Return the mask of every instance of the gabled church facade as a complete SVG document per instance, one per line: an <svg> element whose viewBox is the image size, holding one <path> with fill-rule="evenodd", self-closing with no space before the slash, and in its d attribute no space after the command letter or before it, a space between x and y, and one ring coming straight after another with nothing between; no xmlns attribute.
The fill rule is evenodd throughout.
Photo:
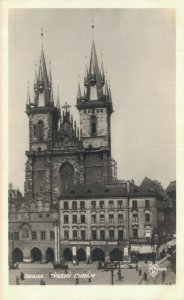
<svg viewBox="0 0 184 300"><path fill-rule="evenodd" d="M153 192L140 191L138 187L128 181L118 181L116 177L116 163L111 155L111 116L113 109L111 91L104 74L103 64L99 67L94 39L91 49L90 63L86 68L84 80L84 95L81 94L80 84L78 88L76 105L80 118L80 130L70 113L70 107L67 103L60 107L59 94L55 102L53 96L52 74L47 69L43 47L41 51L39 69L35 71L34 92L34 99L30 99L29 91L27 99L26 111L29 121L29 149L26 153L27 159L25 171L25 187L24 202L17 208L15 204L10 203L9 212L9 260L26 262L51 260L59 263L63 257L67 260L77 259L86 261L101 260L108 258L116 260L121 259L130 259L131 252L139 251L151 253L155 252L155 246L156 240L153 238L157 227L157 211L156 198Z"/></svg>

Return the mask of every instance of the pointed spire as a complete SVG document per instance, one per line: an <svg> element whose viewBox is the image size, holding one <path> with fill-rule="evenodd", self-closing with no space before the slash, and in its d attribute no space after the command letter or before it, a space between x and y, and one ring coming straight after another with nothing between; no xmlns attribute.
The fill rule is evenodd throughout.
<svg viewBox="0 0 184 300"><path fill-rule="evenodd" d="M25 104L30 105L31 101L30 102L30 97L29 84L29 80L27 83L27 103Z"/></svg>
<svg viewBox="0 0 184 300"><path fill-rule="evenodd" d="M41 57L40 59L39 72L38 76L38 80L39 82L43 82L43 75L42 68Z"/></svg>
<svg viewBox="0 0 184 300"><path fill-rule="evenodd" d="M52 79L51 66L51 61L49 61L49 81L51 87L52 85Z"/></svg>
<svg viewBox="0 0 184 300"><path fill-rule="evenodd" d="M93 19L91 20L92 26L91 24L92 32L92 40L94 40L94 23Z"/></svg>
<svg viewBox="0 0 184 300"><path fill-rule="evenodd" d="M35 72L34 85L37 85L37 79L38 81L37 72L36 66L37 68L36 60L35 63Z"/></svg>
<svg viewBox="0 0 184 300"><path fill-rule="evenodd" d="M59 110L60 108L60 104L59 91L59 87L57 87L57 104L56 105Z"/></svg>
<svg viewBox="0 0 184 300"><path fill-rule="evenodd" d="M95 43L93 39L92 43L91 52L90 65L89 72L91 75L92 71L92 67L93 69L93 71L96 75L99 74L99 69L97 57Z"/></svg>
<svg viewBox="0 0 184 300"><path fill-rule="evenodd" d="M43 28L41 28L41 47L43 50Z"/></svg>
<svg viewBox="0 0 184 300"><path fill-rule="evenodd" d="M77 99L81 99L81 91L79 79L79 74L78 76L78 88L77 95Z"/></svg>
<svg viewBox="0 0 184 300"><path fill-rule="evenodd" d="M53 103L54 103L53 90L52 86L51 88L50 95L50 102Z"/></svg>

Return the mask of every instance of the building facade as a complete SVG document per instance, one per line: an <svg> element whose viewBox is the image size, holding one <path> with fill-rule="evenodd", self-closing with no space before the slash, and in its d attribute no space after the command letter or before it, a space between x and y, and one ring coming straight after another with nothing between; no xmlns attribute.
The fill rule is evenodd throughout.
<svg viewBox="0 0 184 300"><path fill-rule="evenodd" d="M36 261L44 262L50 260L59 263L63 257L67 260L77 259L88 261L110 259L120 259L129 260L131 253L149 254L155 251L155 235L158 225L158 216L157 199L154 191L141 189L132 182L126 181L118 181L116 177L116 163L111 155L111 116L113 109L111 91L104 74L103 64L99 67L94 39L91 48L90 64L86 68L84 80L84 95L81 95L80 84L78 88L76 106L79 112L80 120L80 130L70 113L70 107L67 103L60 108L59 95L54 103L53 95L52 74L47 69L43 47L41 50L39 70L35 70L34 93L34 99L30 99L29 91L27 96L26 113L29 119L29 149L26 153L27 159L25 170L25 188L24 199L19 207L9 201L9 256L10 262L21 261L27 262Z"/></svg>

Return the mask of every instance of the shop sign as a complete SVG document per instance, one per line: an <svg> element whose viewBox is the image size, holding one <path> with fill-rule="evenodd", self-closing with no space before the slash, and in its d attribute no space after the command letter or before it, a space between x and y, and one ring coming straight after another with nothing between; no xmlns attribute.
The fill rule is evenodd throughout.
<svg viewBox="0 0 184 300"><path fill-rule="evenodd" d="M108 245L117 245L117 242L113 241L115 242L111 241L113 242L108 242Z"/></svg>
<svg viewBox="0 0 184 300"><path fill-rule="evenodd" d="M91 241L91 245L106 245L106 242L104 241Z"/></svg>

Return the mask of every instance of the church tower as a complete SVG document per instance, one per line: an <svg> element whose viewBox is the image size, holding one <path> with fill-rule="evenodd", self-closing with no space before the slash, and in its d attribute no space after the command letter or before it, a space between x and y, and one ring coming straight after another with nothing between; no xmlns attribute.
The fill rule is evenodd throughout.
<svg viewBox="0 0 184 300"><path fill-rule="evenodd" d="M34 91L34 100L31 102L28 86L28 91L26 109L26 113L29 118L29 151L26 151L27 160L26 165L25 192L25 196L28 201L38 198L39 194L42 194L42 198L49 200L51 199L51 172L49 164L50 164L50 155L58 134L58 124L60 117L60 108L54 105L52 82L51 69L48 76L43 47L43 41L42 46L39 64L38 76L37 74L36 65L35 68ZM43 33L41 33L42 38L43 40Z"/></svg>
<svg viewBox="0 0 184 300"><path fill-rule="evenodd" d="M111 157L111 115L113 111L111 92L104 75L103 61L100 69L98 62L94 39L93 37L92 43L89 67L86 64L84 82L84 94L82 97L80 87L78 85L77 104L76 105L80 115L80 123L82 134L83 147L86 153L84 162L85 172L85 183L95 184L98 183L108 183L113 181L116 177L116 162ZM92 31L94 26L92 24Z"/></svg>
<svg viewBox="0 0 184 300"><path fill-rule="evenodd" d="M78 90L77 103L77 107L79 111L80 115L80 124L82 129L83 143L84 148L99 149L103 149L107 151L111 156L111 131L110 120L113 109L110 89L105 79L104 71L102 62L101 70L99 67L94 40L92 41L91 54L89 68L86 66L84 82L85 93L81 97L80 86Z"/></svg>

